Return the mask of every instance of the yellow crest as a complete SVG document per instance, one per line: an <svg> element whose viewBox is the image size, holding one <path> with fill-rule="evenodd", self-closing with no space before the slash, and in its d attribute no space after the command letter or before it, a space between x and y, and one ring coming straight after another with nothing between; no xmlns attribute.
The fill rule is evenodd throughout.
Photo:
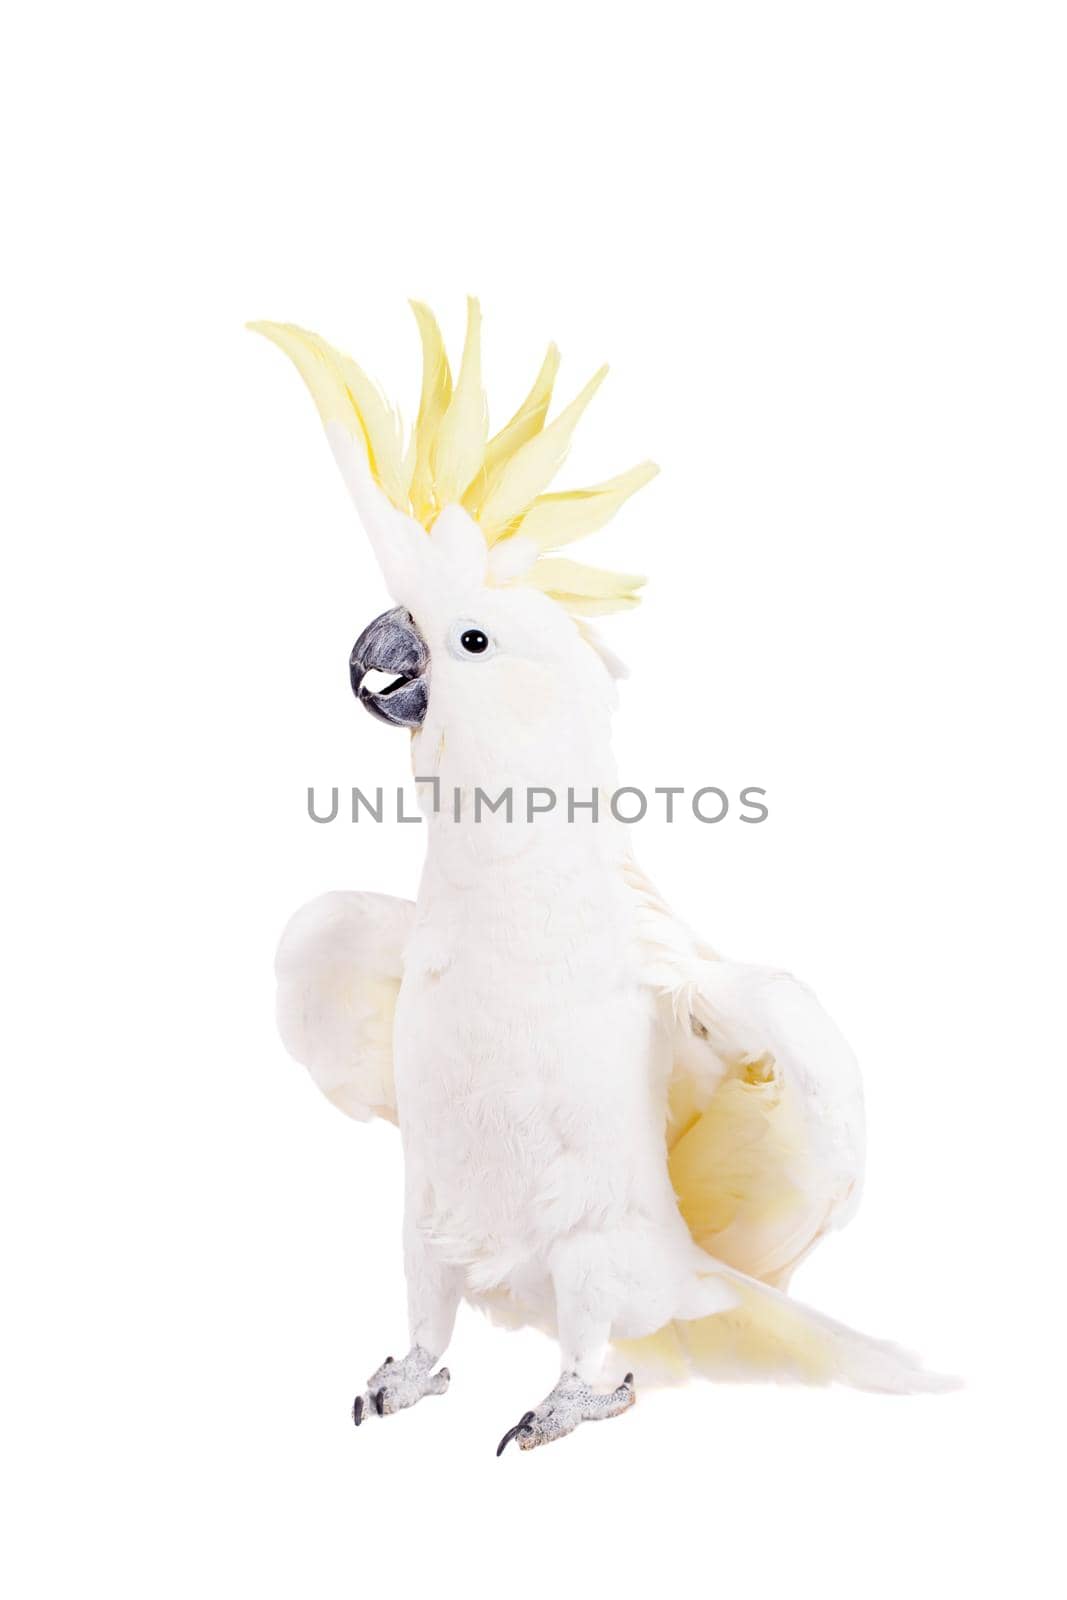
<svg viewBox="0 0 1067 1600"><path fill-rule="evenodd" d="M551 344L532 388L510 421L491 438L481 372L480 307L470 298L465 343L455 382L438 324L427 306L412 302L422 346L423 376L416 422L406 442L400 417L360 368L318 336L292 325L261 322L249 324L288 354L308 386L325 425L337 424L362 446L374 481L392 504L429 530L445 505L459 503L477 523L490 549L521 535L533 558L515 580L538 588L578 615L592 615L634 607L643 578L586 566L553 553L601 528L629 496L655 476L658 467L648 461L616 477L585 489L548 493L548 487L564 460L578 421L607 372L605 366L550 423L547 417L559 361L558 349Z"/></svg>

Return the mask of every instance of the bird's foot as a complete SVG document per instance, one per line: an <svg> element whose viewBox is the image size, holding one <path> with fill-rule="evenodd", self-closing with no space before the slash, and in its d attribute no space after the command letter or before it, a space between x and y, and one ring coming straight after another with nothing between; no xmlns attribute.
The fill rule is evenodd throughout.
<svg viewBox="0 0 1067 1600"><path fill-rule="evenodd" d="M528 1412L502 1438L496 1452L499 1457L511 1439L515 1439L521 1449L528 1450L570 1434L583 1421L604 1419L619 1415L633 1405L636 1398L632 1373L628 1373L622 1384L608 1393L598 1393L574 1372L563 1374L554 1389L536 1409Z"/></svg>
<svg viewBox="0 0 1067 1600"><path fill-rule="evenodd" d="M385 1416L409 1407L425 1396L445 1394L451 1377L447 1366L434 1373L432 1369L436 1358L417 1345L398 1363L391 1356L367 1379L367 1392L357 1395L353 1407L353 1420L357 1428L367 1416Z"/></svg>

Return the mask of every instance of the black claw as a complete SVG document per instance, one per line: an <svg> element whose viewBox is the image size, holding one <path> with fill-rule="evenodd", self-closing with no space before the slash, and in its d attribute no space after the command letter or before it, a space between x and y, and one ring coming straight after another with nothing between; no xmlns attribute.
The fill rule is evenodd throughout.
<svg viewBox="0 0 1067 1600"><path fill-rule="evenodd" d="M633 1384L634 1380L634 1376L633 1372L630 1372L625 1375L623 1382L628 1386Z"/></svg>
<svg viewBox="0 0 1067 1600"><path fill-rule="evenodd" d="M353 1420L356 1427L360 1427L363 1417L364 1400L362 1395L357 1395L353 1407Z"/></svg>
<svg viewBox="0 0 1067 1600"><path fill-rule="evenodd" d="M385 1358L385 1365L394 1364L394 1358L390 1355Z"/></svg>
<svg viewBox="0 0 1067 1600"><path fill-rule="evenodd" d="M384 1388L380 1388L373 1396L376 1413L381 1417L384 1413Z"/></svg>
<svg viewBox="0 0 1067 1600"><path fill-rule="evenodd" d="M534 1418L534 1411L528 1411L515 1426L506 1432L498 1446L496 1452L497 1459L502 1454L507 1444L532 1422Z"/></svg>

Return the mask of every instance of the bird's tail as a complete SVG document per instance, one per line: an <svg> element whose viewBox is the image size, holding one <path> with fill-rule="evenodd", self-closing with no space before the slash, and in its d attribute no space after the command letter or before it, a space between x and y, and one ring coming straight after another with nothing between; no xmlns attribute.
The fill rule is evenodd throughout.
<svg viewBox="0 0 1067 1600"><path fill-rule="evenodd" d="M829 1318L773 1288L732 1269L717 1266L713 1278L726 1278L736 1295L736 1305L696 1319L676 1319L653 1334L634 1341L614 1341L626 1363L646 1384L680 1382L693 1375L732 1380L766 1379L814 1384L842 1383L860 1389L893 1393L941 1392L959 1387L959 1379L929 1372L910 1353L893 1344L873 1339Z"/></svg>

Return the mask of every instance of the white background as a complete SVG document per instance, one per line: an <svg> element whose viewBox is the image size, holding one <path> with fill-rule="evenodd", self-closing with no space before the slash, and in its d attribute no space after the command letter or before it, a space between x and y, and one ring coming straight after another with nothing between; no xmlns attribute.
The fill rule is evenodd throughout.
<svg viewBox="0 0 1067 1600"><path fill-rule="evenodd" d="M1063 1047L1060 877L1065 234L1062 9L1032 4L367 6L28 6L6 26L0 96L7 181L3 352L6 1024L3 1119L5 1559L11 1596L348 1596L367 1592L820 1594L1054 1593L1060 1540ZM564 350L564 395L610 358L614 373L582 426L569 481L603 478L650 454L664 469L589 553L651 577L644 606L606 629L633 669L617 727L627 781L769 789L765 826L643 823L639 856L679 911L725 952L790 965L815 985L861 1053L869 1093L870 1179L859 1219L807 1264L794 1287L811 1302L967 1378L962 1394L913 1400L777 1388L701 1386L643 1397L628 1418L529 1456L492 1454L500 1433L554 1381L553 1347L461 1315L448 1397L356 1435L348 1405L368 1370L405 1342L396 1133L346 1122L284 1054L272 1028L272 946L292 908L331 886L413 893L424 839L417 828L310 824L305 785L403 783L407 742L358 712L346 684L350 643L388 601L300 383L280 356L241 328L251 316L298 320L352 351L411 411L418 365L407 295L429 299L458 343L467 291L482 296L492 416L511 411L552 336Z"/></svg>

